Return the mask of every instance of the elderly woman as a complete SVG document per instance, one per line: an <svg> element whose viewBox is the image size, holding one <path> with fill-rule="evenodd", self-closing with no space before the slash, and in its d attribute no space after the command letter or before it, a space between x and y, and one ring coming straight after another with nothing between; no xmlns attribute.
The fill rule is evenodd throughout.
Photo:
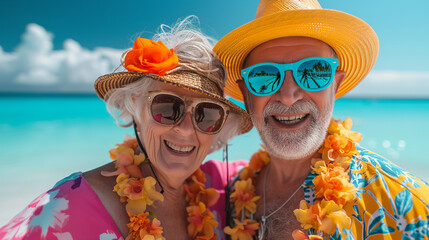
<svg viewBox="0 0 429 240"><path fill-rule="evenodd" d="M26 209L0 230L0 239L185 239L217 239L223 237L225 199L223 193L227 176L222 173L223 163L210 161L200 166L207 154L223 146L233 136L249 131L251 127L250 119L246 112L223 97L225 74L224 68L213 52L209 40L199 32L189 28L189 18L172 28L165 28L151 40L137 38L132 49L123 54L123 65L128 71L109 74L96 79L95 89L99 97L106 101L108 110L115 118L120 126L134 126L136 138L126 137L124 141L109 152L113 162L88 172L74 174L60 182L53 188L32 202Z"/></svg>

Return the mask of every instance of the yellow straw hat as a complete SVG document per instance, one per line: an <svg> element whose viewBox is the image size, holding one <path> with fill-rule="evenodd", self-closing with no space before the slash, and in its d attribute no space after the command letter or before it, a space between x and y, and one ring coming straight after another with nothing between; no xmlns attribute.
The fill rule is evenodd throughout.
<svg viewBox="0 0 429 240"><path fill-rule="evenodd" d="M236 82L241 79L240 71L247 56L254 48L263 43L274 39L291 36L310 37L324 42L334 49L339 59L339 65L338 70L346 71L346 77L339 88L335 98L341 97L357 85L369 72L377 59L379 44L377 36L373 29L365 21L346 13L334 10L322 9L319 3L315 0L261 0L254 20L234 30L221 39L214 47L215 52L226 67L228 75L225 89L225 93L235 99L243 101L243 97Z"/></svg>

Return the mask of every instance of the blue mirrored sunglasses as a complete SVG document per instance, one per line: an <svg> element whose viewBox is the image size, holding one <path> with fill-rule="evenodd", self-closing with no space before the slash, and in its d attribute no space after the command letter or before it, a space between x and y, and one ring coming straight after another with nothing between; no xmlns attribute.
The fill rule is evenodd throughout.
<svg viewBox="0 0 429 240"><path fill-rule="evenodd" d="M320 91L328 87L333 81L336 69L338 66L338 59L321 57L310 57L294 63L285 64L281 64L266 62L257 64L242 70L241 74L250 92L257 96L268 96L278 91L281 87L284 81L285 75L285 71L291 70L296 83L303 89L307 91Z"/></svg>

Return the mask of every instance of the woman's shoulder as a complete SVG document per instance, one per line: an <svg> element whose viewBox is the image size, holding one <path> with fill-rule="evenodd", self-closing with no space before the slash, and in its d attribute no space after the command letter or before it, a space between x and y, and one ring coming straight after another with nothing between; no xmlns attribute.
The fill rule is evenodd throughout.
<svg viewBox="0 0 429 240"><path fill-rule="evenodd" d="M103 234L113 234L121 237L113 221L101 203L97 196L86 181L81 172L71 175L61 180L52 188L35 199L22 211L7 224L0 229L0 239L74 239L85 238L89 236L99 238Z"/></svg>
<svg viewBox="0 0 429 240"><path fill-rule="evenodd" d="M98 196L102 195L106 191L110 193L116 183L115 178L113 177L105 177L101 175L101 172L104 171L108 172L112 172L116 170L115 166L113 162L104 165L89 171L82 173L82 175L86 181Z"/></svg>

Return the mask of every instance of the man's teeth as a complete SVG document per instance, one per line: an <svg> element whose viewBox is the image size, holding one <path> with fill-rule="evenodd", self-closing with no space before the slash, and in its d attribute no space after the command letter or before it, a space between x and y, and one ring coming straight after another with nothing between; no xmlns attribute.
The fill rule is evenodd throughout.
<svg viewBox="0 0 429 240"><path fill-rule="evenodd" d="M297 123L305 118L308 114L300 114L302 115L287 116L289 117L283 116L273 116L275 120L276 120L283 123L292 124Z"/></svg>
<svg viewBox="0 0 429 240"><path fill-rule="evenodd" d="M188 153L192 151L195 147L193 146L179 146L167 141L164 141L169 148L176 152L181 153Z"/></svg>

